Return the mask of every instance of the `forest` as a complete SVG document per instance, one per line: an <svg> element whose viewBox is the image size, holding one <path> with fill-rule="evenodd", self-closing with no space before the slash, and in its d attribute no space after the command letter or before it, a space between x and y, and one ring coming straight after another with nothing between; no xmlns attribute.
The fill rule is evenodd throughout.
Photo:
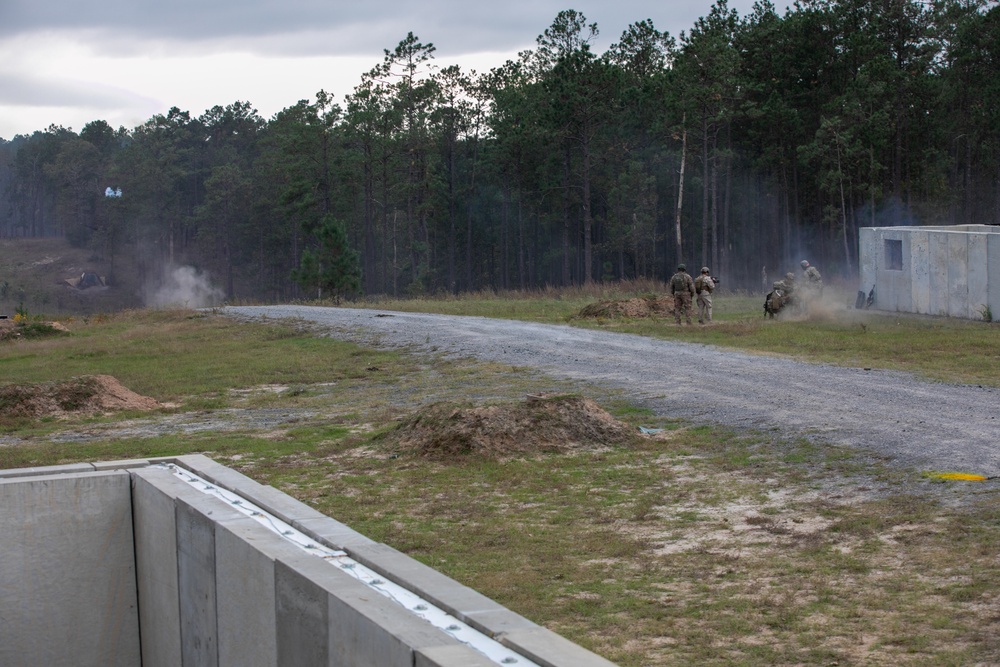
<svg viewBox="0 0 1000 667"><path fill-rule="evenodd" d="M604 53L594 52L599 27L576 10L564 10L538 35L535 46L490 72L477 73L435 62L435 47L410 32L342 98L322 90L264 119L248 100L215 106L198 116L176 107L131 129L94 119L78 132L57 125L0 142L0 238L60 237L111 262L126 257L148 272L163 265L188 265L207 273L229 299L277 300L368 295L414 296L492 290L524 290L643 278L666 280L679 262L710 266L726 288L757 288L808 259L828 276L850 281L857 276L857 229L867 226L1000 223L1000 7L995 0L800 0L780 14L770 2L758 2L746 17L719 0L689 29L674 37L638 17Z"/></svg>

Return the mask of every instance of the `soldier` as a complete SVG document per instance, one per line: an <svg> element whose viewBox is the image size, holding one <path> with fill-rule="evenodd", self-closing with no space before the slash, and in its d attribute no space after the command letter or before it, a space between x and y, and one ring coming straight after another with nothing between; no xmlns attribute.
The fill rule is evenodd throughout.
<svg viewBox="0 0 1000 667"><path fill-rule="evenodd" d="M672 277L670 281L670 286L671 292L674 298L674 309L675 319L678 326L681 324L681 318L682 310L688 325L692 325L692 299L695 294L695 288L693 279L686 271L686 267L683 263L677 267L677 271Z"/></svg>
<svg viewBox="0 0 1000 667"><path fill-rule="evenodd" d="M698 316L698 320L700 324L711 323L712 319L713 306L712 301L712 294L715 288L715 281L710 275L710 269L707 267L702 267L700 274L694 281L696 296L697 294Z"/></svg>
<svg viewBox="0 0 1000 667"><path fill-rule="evenodd" d="M777 295L776 310L779 311L786 306L792 306L796 304L798 300L793 301L793 296L796 292L795 277L793 273L787 272L783 280L776 281L774 284L774 291Z"/></svg>
<svg viewBox="0 0 1000 667"><path fill-rule="evenodd" d="M820 272L806 260L801 260L800 265L804 273L804 277L802 290L807 299L818 298L822 296L823 286L822 278Z"/></svg>
<svg viewBox="0 0 1000 667"><path fill-rule="evenodd" d="M780 291L785 298L786 303L789 300L795 291L796 287L795 282L795 277L793 273L789 272L785 274L785 278L774 283L774 289Z"/></svg>

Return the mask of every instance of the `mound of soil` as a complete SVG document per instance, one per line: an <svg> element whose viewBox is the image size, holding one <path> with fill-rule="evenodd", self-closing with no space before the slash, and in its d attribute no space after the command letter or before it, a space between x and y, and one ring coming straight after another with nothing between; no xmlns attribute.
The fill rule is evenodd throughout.
<svg viewBox="0 0 1000 667"><path fill-rule="evenodd" d="M18 324L12 318L0 319L0 341L41 338L65 334L69 331L64 325L58 322L31 322Z"/></svg>
<svg viewBox="0 0 1000 667"><path fill-rule="evenodd" d="M674 311L673 300L670 296L648 296L621 300L613 300L603 301L588 305L581 310L578 316L586 318L636 318L672 316Z"/></svg>
<svg viewBox="0 0 1000 667"><path fill-rule="evenodd" d="M92 414L128 410L152 410L161 406L155 399L139 395L126 388L115 377L104 375L76 377L64 382L31 384L11 384L0 387L0 415L14 419L67 416L72 413Z"/></svg>
<svg viewBox="0 0 1000 667"><path fill-rule="evenodd" d="M398 452L439 459L473 455L485 458L501 459L539 453L566 453L574 451L603 449L615 445L634 443L643 437L637 429L618 421L592 400L574 396L530 396L522 403L473 407L444 403L429 405L401 422L399 426L384 437Z"/></svg>

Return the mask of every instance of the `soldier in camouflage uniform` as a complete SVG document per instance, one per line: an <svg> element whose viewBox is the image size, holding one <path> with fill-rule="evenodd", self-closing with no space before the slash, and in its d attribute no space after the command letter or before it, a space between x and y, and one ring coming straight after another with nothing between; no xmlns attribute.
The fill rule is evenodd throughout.
<svg viewBox="0 0 1000 667"><path fill-rule="evenodd" d="M818 299L822 296L823 286L823 282L820 272L805 259L800 262L803 272L803 279L801 287L801 294L803 301L807 302Z"/></svg>
<svg viewBox="0 0 1000 667"><path fill-rule="evenodd" d="M688 325L692 325L692 300L695 294L695 288L694 281L690 275L686 271L686 267L683 263L677 267L677 271L672 277L670 281L670 287L674 300L674 312L677 325L681 325L681 320L682 310Z"/></svg>
<svg viewBox="0 0 1000 667"><path fill-rule="evenodd" d="M699 276L694 280L695 290L697 296L698 314L698 320L700 324L711 323L713 307L712 300L712 294L715 288L715 280L711 277L709 267L703 267Z"/></svg>
<svg viewBox="0 0 1000 667"><path fill-rule="evenodd" d="M785 275L785 279L774 282L772 291L768 293L765 300L764 311L766 317L773 317L779 313L785 306L794 307L796 302L793 302L793 295L795 292L794 274L790 272Z"/></svg>

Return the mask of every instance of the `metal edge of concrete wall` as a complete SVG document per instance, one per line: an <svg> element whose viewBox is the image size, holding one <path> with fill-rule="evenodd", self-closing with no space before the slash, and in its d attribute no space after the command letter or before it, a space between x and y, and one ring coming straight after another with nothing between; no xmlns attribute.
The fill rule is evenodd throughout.
<svg viewBox="0 0 1000 667"><path fill-rule="evenodd" d="M26 475L4 474L0 480L0 567L0 664L7 666L30 665L65 667L87 664L115 667L134 667L140 660L139 627L129 477L126 472L96 472L90 467L80 473L75 466L56 466L53 474L45 475L43 469L30 469Z"/></svg>
<svg viewBox="0 0 1000 667"><path fill-rule="evenodd" d="M170 461L243 497L272 513L309 536L334 548L346 551L351 557L406 589L428 600L481 632L546 667L613 667L613 663L538 625L472 589L384 544L376 542L272 487L262 485L236 471L202 455L172 457Z"/></svg>
<svg viewBox="0 0 1000 667"><path fill-rule="evenodd" d="M407 666L415 664L419 651L424 665L446 667L477 664L482 656L345 574L321 558L306 554L218 499L204 495L160 469L134 470L136 502L140 505L160 504L154 512L173 516L174 531L160 530L151 544L137 543L141 579L140 614L159 607L161 619L177 611L175 617L154 627L143 626L143 642L152 634L156 645L170 648L162 657L152 649L143 655L144 665L213 665L238 666L304 664ZM171 572L170 551L176 552L176 580L150 586L147 575ZM174 548L163 542L174 539Z"/></svg>
<svg viewBox="0 0 1000 667"><path fill-rule="evenodd" d="M324 617L329 628L335 623L344 631L327 641L344 643L358 662L327 656L330 665L402 664L418 667L476 667L495 664L476 651L403 612L393 603L376 599L364 585L319 559L304 553L218 499L204 496L166 470L149 466L172 462L262 507L318 541L347 552L358 561L544 667L614 667L611 662L501 606L493 600L386 545L378 543L269 486L265 486L202 455L193 455L8 470L0 471L0 483L6 478L92 476L94 472L130 471L132 531L134 542L134 569L141 657L144 667L192 664L248 667L300 663L305 646L297 637L303 622L278 619L281 603L290 609L305 602L292 591L311 591L315 600L326 598ZM272 640L266 639L271 626L278 628ZM382 651L377 657L364 651Z"/></svg>

